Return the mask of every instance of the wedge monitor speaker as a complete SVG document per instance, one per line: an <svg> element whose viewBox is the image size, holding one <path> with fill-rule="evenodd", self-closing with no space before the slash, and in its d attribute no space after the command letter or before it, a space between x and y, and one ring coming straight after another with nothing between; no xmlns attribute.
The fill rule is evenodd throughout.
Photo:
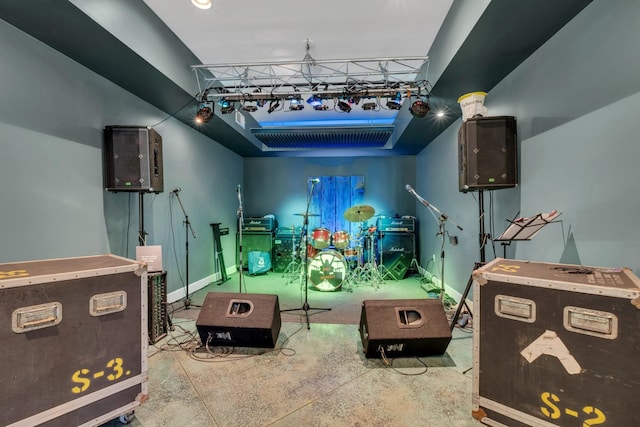
<svg viewBox="0 0 640 427"><path fill-rule="evenodd" d="M385 357L400 357L442 355L446 350L451 339L451 333L442 302L438 299L400 299L396 300L367 300L363 301L359 330L365 355L369 358Z"/></svg>
<svg viewBox="0 0 640 427"><path fill-rule="evenodd" d="M514 187L518 184L516 118L511 116L499 116L495 117L483 117L471 118L462 123L458 133L459 157L459 191L464 192L478 190L489 190Z"/></svg>
<svg viewBox="0 0 640 427"><path fill-rule="evenodd" d="M262 294L232 293L211 292L206 296L200 312L196 321L196 326L203 345L211 347L215 346L238 347L253 347L274 348L281 328L281 321L278 295Z"/></svg>

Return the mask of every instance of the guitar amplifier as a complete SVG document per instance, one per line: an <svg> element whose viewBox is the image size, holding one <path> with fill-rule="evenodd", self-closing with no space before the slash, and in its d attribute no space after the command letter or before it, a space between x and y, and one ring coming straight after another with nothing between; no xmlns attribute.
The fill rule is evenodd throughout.
<svg viewBox="0 0 640 427"><path fill-rule="evenodd" d="M395 218L397 217L379 217L377 223L377 228L379 232L398 232L411 233L415 232L415 218L409 217Z"/></svg>
<svg viewBox="0 0 640 427"><path fill-rule="evenodd" d="M289 227L278 227L275 232L275 234L276 238L281 237L298 237L301 235L302 231L302 227L298 226L291 226Z"/></svg>
<svg viewBox="0 0 640 427"><path fill-rule="evenodd" d="M243 219L243 225L242 227L243 231L262 232L272 232L276 227L276 222L275 218L270 217L266 217L254 218L249 217Z"/></svg>

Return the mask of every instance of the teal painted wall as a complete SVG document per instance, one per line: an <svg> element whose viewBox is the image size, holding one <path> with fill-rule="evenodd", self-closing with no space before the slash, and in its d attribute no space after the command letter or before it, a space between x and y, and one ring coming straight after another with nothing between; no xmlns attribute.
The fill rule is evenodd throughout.
<svg viewBox="0 0 640 427"><path fill-rule="evenodd" d="M530 241L517 243L508 249L506 257L536 261L571 263L595 266L616 267L627 266L640 274L640 229L635 226L640 200L637 184L640 174L636 164L640 154L637 113L640 109L640 58L637 54L637 42L640 38L640 3L616 0L607 2L595 1L493 89L489 93L485 102L491 116L512 115L518 118L520 186L515 189L497 190L484 196L487 232L493 223L493 235L500 234L515 215L528 216L556 209L562 213L559 223L549 225ZM479 214L477 193L462 194L457 191L457 131L460 125L459 120L417 156L417 173L418 187L430 201L463 226L463 233L447 226L459 236L460 245L445 245L445 282L462 293L475 262L479 260ZM423 209L418 211L423 224L421 231L423 249L421 262L426 265L432 253L440 255L440 243L436 235L437 225ZM502 248L497 244L495 254L491 245L486 249L487 261L502 255Z"/></svg>
<svg viewBox="0 0 640 427"><path fill-rule="evenodd" d="M0 20L0 94L0 182L0 262L82 256L109 253L134 258L138 237L138 193L112 193L104 191L102 168L102 128L107 125L132 125L153 126L163 138L165 192L158 194L144 194L144 229L148 233L147 244L162 245L164 269L168 271L169 292L184 289L186 255L184 214L171 190L177 187L183 188L180 196L196 236L189 235L189 282L193 283L214 275L212 222L221 222L223 226L234 227L236 214L236 186L242 179L243 162L241 157L178 121L167 118L166 114ZM226 264L230 267L235 245L233 237L223 236L222 243Z"/></svg>
<svg viewBox="0 0 640 427"><path fill-rule="evenodd" d="M364 177L365 190L363 203L373 207L377 215L392 216L396 214L403 215L415 215L415 200L405 189L406 184L414 185L415 179L415 156L386 157L276 158L246 158L244 164L245 214L253 215L275 214L280 226L302 225L301 217L293 215L305 211L307 192L307 178L319 176L347 176L356 175ZM368 223L375 224L376 218L372 218Z"/></svg>

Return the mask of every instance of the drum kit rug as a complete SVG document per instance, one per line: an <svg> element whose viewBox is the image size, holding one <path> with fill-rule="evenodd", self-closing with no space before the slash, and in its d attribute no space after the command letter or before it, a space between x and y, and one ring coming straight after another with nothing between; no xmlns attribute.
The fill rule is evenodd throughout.
<svg viewBox="0 0 640 427"><path fill-rule="evenodd" d="M377 262L376 237L376 226L368 226L365 222L374 216L375 212L373 207L366 205L355 205L344 212L343 216L348 222L359 223L357 232L352 237L346 230L338 230L332 233L329 229L322 227L315 228L306 235L302 235L296 251L295 244L292 253L292 260L284 271L283 276L288 278L287 284L292 283L299 279L304 279L306 273L311 287L321 291L336 291L344 287L347 291L352 292L354 286L365 284L378 288L389 273L381 262ZM306 249L307 263L307 272L304 271L304 263L299 261L304 255ZM314 213L294 214L301 216L320 216Z"/></svg>

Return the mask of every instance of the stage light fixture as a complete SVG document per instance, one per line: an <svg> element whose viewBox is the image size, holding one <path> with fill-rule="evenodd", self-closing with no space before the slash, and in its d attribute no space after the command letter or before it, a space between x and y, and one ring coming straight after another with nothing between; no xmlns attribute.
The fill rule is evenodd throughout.
<svg viewBox="0 0 640 427"><path fill-rule="evenodd" d="M312 94L306 101L306 102L315 108L316 106L320 106L323 104L323 100L316 94Z"/></svg>
<svg viewBox="0 0 640 427"><path fill-rule="evenodd" d="M221 114L227 114L231 113L235 111L235 107L234 103L229 102L228 100L223 99L218 102L220 109Z"/></svg>
<svg viewBox="0 0 640 427"><path fill-rule="evenodd" d="M256 106L261 108L265 106L267 104L267 100L263 98L260 98L255 100L256 102ZM253 94L262 94L262 89L258 88L252 91ZM248 93L247 100L251 100L253 99L253 95Z"/></svg>
<svg viewBox="0 0 640 427"><path fill-rule="evenodd" d="M338 108L343 112L349 113L351 111L351 107L348 103L343 101L339 101L337 104Z"/></svg>
<svg viewBox="0 0 640 427"><path fill-rule="evenodd" d="M376 102L365 102L364 104L363 102L362 108L363 110L368 111L375 110L377 105Z"/></svg>
<svg viewBox="0 0 640 427"><path fill-rule="evenodd" d="M389 100L386 105L388 109L396 110L400 110L401 106L401 94L400 92L396 92L396 94L394 98L390 99Z"/></svg>
<svg viewBox="0 0 640 427"><path fill-rule="evenodd" d="M326 111L330 108L326 105L317 105L312 108L317 111Z"/></svg>
<svg viewBox="0 0 640 427"><path fill-rule="evenodd" d="M258 106L253 104L243 104L242 109L243 111L248 112L256 112L258 108Z"/></svg>
<svg viewBox="0 0 640 427"><path fill-rule="evenodd" d="M201 9L205 10L211 8L212 4L211 0L191 0L192 4L198 8Z"/></svg>
<svg viewBox="0 0 640 427"><path fill-rule="evenodd" d="M278 99L274 99L276 100L271 100L269 103L268 114L270 114L272 113L280 107L280 104Z"/></svg>
<svg viewBox="0 0 640 427"><path fill-rule="evenodd" d="M203 102L199 104L194 120L196 124L203 124L207 122L212 118L213 114L213 104L208 102Z"/></svg>
<svg viewBox="0 0 640 427"><path fill-rule="evenodd" d="M303 104L301 99L300 99L295 98L290 100L290 104L289 109L292 111L299 111L304 109L304 104Z"/></svg>
<svg viewBox="0 0 640 427"><path fill-rule="evenodd" d="M429 102L425 102L421 100L415 100L410 107L410 111L413 116L417 118L423 118L427 115L430 110Z"/></svg>

